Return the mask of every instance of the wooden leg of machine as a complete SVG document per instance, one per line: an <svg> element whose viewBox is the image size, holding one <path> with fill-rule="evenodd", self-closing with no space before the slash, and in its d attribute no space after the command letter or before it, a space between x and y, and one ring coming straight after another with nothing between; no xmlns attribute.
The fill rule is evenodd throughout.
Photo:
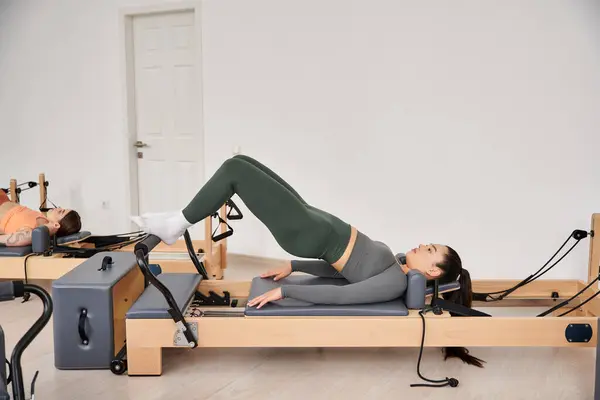
<svg viewBox="0 0 600 400"><path fill-rule="evenodd" d="M218 266L215 262L214 249L212 238L212 217L210 216L205 219L205 235L204 254L205 252L204 260L204 264L209 277L209 279L222 279Z"/></svg>
<svg viewBox="0 0 600 400"><path fill-rule="evenodd" d="M10 199L12 202L19 203L19 201L17 193L17 183L16 179L11 179L10 182L9 192L10 194Z"/></svg>
<svg viewBox="0 0 600 400"><path fill-rule="evenodd" d="M127 374L130 376L137 375L141 375L145 376L152 375L162 375L162 348L158 347L157 348L147 347L131 347L127 346L127 366L128 370Z"/></svg>
<svg viewBox="0 0 600 400"><path fill-rule="evenodd" d="M592 216L591 229L594 233L594 237L590 238L590 243L588 273L588 283L589 283L596 279L599 273L600 261L600 213L594 213ZM597 284L593 286L598 289L599 285Z"/></svg>
<svg viewBox="0 0 600 400"><path fill-rule="evenodd" d="M215 279L219 280L224 278L224 269L226 265L226 250L227 252L226 243L227 239L226 238L218 242L216 246L213 243L212 236L213 230L212 217L208 216L205 220L205 240L204 251L205 253L204 264L210 279ZM227 211L226 205L223 205L219 211L220 216L225 220ZM227 228L224 224L220 224L220 233L224 233Z"/></svg>
<svg viewBox="0 0 600 400"><path fill-rule="evenodd" d="M595 377L594 398L596 400L600 400L600 341L598 341L596 345L596 352L595 369L594 373ZM597 327L600 331L600 317L598 320ZM598 329L597 332L599 332Z"/></svg>
<svg viewBox="0 0 600 400"><path fill-rule="evenodd" d="M38 178L39 178L38 182L40 199L40 208L44 209L47 208L47 201L46 203L47 195L47 189L45 183L45 175L44 173L40 173ZM47 212L43 212L44 215L47 215Z"/></svg>
<svg viewBox="0 0 600 400"><path fill-rule="evenodd" d="M223 271L227 266L227 237L221 241L220 248L220 258L219 267L221 270L221 280L223 276ZM225 205L221 207L220 213L223 220L227 221L227 206ZM226 227L223 225L221 225L221 233L224 233L226 231Z"/></svg>

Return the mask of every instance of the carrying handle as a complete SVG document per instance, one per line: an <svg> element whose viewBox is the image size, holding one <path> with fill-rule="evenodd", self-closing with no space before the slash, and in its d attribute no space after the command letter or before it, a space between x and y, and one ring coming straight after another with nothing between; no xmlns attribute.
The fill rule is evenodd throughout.
<svg viewBox="0 0 600 400"><path fill-rule="evenodd" d="M81 310L79 318L78 329L79 334L82 344L87 346L89 343L89 339L87 334L85 330L85 322L87 318L87 308L86 310L85 308Z"/></svg>
<svg viewBox="0 0 600 400"><path fill-rule="evenodd" d="M109 266L112 265L113 262L111 257L109 256L105 256L102 261L101 267L97 270L100 271L106 271Z"/></svg>

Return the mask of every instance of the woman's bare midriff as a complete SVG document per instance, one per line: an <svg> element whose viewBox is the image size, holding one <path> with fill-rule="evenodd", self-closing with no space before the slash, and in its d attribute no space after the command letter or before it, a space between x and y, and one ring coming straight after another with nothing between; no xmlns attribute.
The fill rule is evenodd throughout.
<svg viewBox="0 0 600 400"><path fill-rule="evenodd" d="M351 226L351 236L348 244L344 252L340 258L334 263L332 265L337 271L341 272L345 266L350 256L355 245L358 233L355 227Z"/></svg>

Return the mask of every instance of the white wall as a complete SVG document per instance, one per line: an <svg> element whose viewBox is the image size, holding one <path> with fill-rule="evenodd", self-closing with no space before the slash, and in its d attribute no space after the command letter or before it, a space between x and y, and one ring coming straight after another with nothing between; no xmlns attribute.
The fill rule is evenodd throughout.
<svg viewBox="0 0 600 400"><path fill-rule="evenodd" d="M204 113L207 173L213 173L236 145L276 170L309 201L345 219L375 239L383 240L399 252L423 242L449 243L458 250L474 278L522 278L541 266L575 228L589 229L591 213L600 211L600 170L597 166L600 118L600 7L597 2L521 1L429 3L401 1L295 0L204 0L203 6ZM43 170L51 181L50 199L81 210L88 229L104 234L129 230L127 168L118 17L119 7L151 2L57 0L53 1L0 1L0 130L2 137L0 183L12 177L27 181ZM236 233L230 241L230 251L279 257L285 255L260 223L250 216L234 225ZM547 277L586 278L588 257L588 240Z"/></svg>

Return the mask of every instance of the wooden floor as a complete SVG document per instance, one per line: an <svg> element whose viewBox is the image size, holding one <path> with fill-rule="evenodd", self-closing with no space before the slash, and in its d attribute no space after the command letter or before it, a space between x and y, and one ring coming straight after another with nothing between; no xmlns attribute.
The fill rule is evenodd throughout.
<svg viewBox="0 0 600 400"><path fill-rule="evenodd" d="M263 400L322 399L483 399L487 400L500 399L592 399L594 386L595 349L511 348L472 348L471 353L487 361L485 369L464 365L454 359L444 362L439 349L424 349L421 373L431 379L454 377L461 381L458 388L410 388L410 383L421 383L416 370L419 349L205 349L198 350L168 349L164 351L164 375L159 377L138 377L116 376L107 370L81 371L61 371L54 368L52 326L48 325L23 356L23 365L27 393L34 373L39 370L35 393L37 399L51 400L142 399L208 399L212 400L253 399ZM0 323L5 331L8 354L24 332L39 315L40 302L34 297L24 305L17 301L0 304ZM232 279L252 277L265 269L265 265L242 263L231 257L227 277ZM514 309L492 308L485 310L493 314L516 314ZM538 309L520 309L521 314L535 315Z"/></svg>

